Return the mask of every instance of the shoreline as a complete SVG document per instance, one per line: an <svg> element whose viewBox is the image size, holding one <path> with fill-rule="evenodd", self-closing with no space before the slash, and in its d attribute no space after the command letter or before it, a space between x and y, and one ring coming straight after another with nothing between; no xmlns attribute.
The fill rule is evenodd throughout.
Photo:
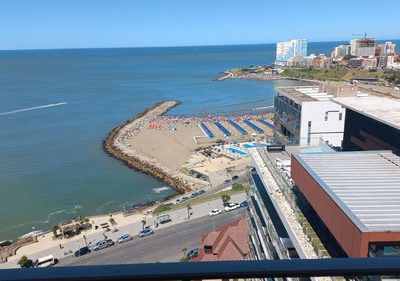
<svg viewBox="0 0 400 281"><path fill-rule="evenodd" d="M130 135L132 129L140 128L144 122L151 120L153 114L157 117L163 115L170 110L182 103L179 101L163 101L157 103L151 107L140 113L135 117L116 127L110 132L103 142L103 149L111 156L123 162L128 167L152 176L168 185L180 194L190 191L191 187L181 179L170 174L169 171L155 162L149 160L137 153L133 147L126 147L122 140ZM160 108L162 109L158 112L157 112ZM169 196L170 198L174 196Z"/></svg>

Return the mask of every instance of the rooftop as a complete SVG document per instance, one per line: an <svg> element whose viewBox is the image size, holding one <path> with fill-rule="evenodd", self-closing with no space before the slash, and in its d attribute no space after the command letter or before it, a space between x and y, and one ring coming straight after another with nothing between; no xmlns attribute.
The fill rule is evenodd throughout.
<svg viewBox="0 0 400 281"><path fill-rule="evenodd" d="M332 99L334 95L329 95L325 92L321 92L319 88L315 86L297 86L295 87L277 87L276 90L277 90L279 94L288 96L295 100L299 103L310 101L328 101Z"/></svg>
<svg viewBox="0 0 400 281"><path fill-rule="evenodd" d="M205 261L228 260L243 260L251 252L247 241L249 232L249 228L245 219L241 219L225 225L214 231L202 236L202 247L197 258L193 259L196 261ZM206 252L203 246L207 246L211 247L211 252Z"/></svg>
<svg viewBox="0 0 400 281"><path fill-rule="evenodd" d="M371 118L397 129L400 129L400 102L399 100L382 97L374 96L370 96L366 97L356 97L334 98L333 101L347 108Z"/></svg>
<svg viewBox="0 0 400 281"><path fill-rule="evenodd" d="M362 151L360 152L342 152L326 153L296 154L295 157L333 200L362 232L377 231L400 231L400 157L389 151Z"/></svg>

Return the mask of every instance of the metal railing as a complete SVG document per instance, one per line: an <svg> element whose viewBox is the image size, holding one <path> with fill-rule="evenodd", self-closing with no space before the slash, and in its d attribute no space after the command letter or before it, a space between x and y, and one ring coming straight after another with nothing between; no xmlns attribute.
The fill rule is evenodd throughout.
<svg viewBox="0 0 400 281"><path fill-rule="evenodd" d="M340 276L354 277L361 276L391 276L400 275L400 257L391 258L367 258L317 259L268 260L252 261L222 261L216 262L162 263L117 265L82 266L70 267L59 267L28 269L6 269L0 270L0 280L43 281L54 281L58 280L71 281L96 280L98 281L115 280L196 280L242 278L270 278Z"/></svg>

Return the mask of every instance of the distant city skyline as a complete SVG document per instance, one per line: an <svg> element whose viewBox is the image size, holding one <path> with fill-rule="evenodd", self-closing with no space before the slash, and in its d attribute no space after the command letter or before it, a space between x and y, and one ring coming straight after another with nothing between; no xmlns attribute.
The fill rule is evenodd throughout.
<svg viewBox="0 0 400 281"><path fill-rule="evenodd" d="M125 47L159 47L182 46L264 44L286 41L295 38L304 38L311 42L348 41L365 32L371 37L381 40L399 39L400 33L396 27L400 25L400 20L393 16L389 17L384 13L376 13L375 6L363 5L362 1L336 1L336 7L345 7L332 10L331 6L323 7L320 1L310 0L304 5L296 5L296 1L288 0L273 2L257 0L249 2L223 0L219 1L206 0L198 2L173 0L169 1L156 0L150 1L128 1L94 0L82 1L78 0L60 1L43 0L31 1L23 0L19 1L3 0L0 4L0 50L27 49L90 48ZM400 3L391 3L391 11L400 10ZM344 12L350 16L343 17ZM351 13L352 9L358 13Z"/></svg>

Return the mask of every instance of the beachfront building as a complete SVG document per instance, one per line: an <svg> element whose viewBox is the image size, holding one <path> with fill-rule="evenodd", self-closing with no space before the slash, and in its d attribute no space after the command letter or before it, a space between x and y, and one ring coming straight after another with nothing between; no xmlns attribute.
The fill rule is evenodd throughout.
<svg viewBox="0 0 400 281"><path fill-rule="evenodd" d="M389 151L362 151L360 152L345 152L297 154L292 154L291 169L291 175L298 189L304 196L348 257L400 256L400 188L400 157Z"/></svg>
<svg viewBox="0 0 400 281"><path fill-rule="evenodd" d="M316 86L305 86L301 87L280 87L276 88L277 93L274 100L275 120L275 129L282 134L292 143L302 146L308 146L319 145L321 139L334 146L340 146L343 138L345 111L341 106L330 100L336 95L327 93L326 90Z"/></svg>
<svg viewBox="0 0 400 281"><path fill-rule="evenodd" d="M291 58L298 56L304 57L307 56L307 40L305 39L292 39L294 40L283 42L278 42L276 46L276 64L284 64Z"/></svg>
<svg viewBox="0 0 400 281"><path fill-rule="evenodd" d="M332 52L331 57L335 59L345 57L343 56L350 55L351 51L351 46L349 45L340 45L336 47L335 47Z"/></svg>
<svg viewBox="0 0 400 281"><path fill-rule="evenodd" d="M353 56L360 57L358 56L365 57L374 56L375 54L375 39L371 38L360 38L358 39L352 39L350 42L350 52L352 56Z"/></svg>
<svg viewBox="0 0 400 281"><path fill-rule="evenodd" d="M383 44L378 44L376 48L376 56L391 55L396 54L396 44L395 44L391 42L386 42Z"/></svg>
<svg viewBox="0 0 400 281"><path fill-rule="evenodd" d="M384 97L370 96L365 97L345 97L332 99L332 100L346 110L343 143L342 149L348 151L371 150L382 150L386 149L400 152L400 101Z"/></svg>

